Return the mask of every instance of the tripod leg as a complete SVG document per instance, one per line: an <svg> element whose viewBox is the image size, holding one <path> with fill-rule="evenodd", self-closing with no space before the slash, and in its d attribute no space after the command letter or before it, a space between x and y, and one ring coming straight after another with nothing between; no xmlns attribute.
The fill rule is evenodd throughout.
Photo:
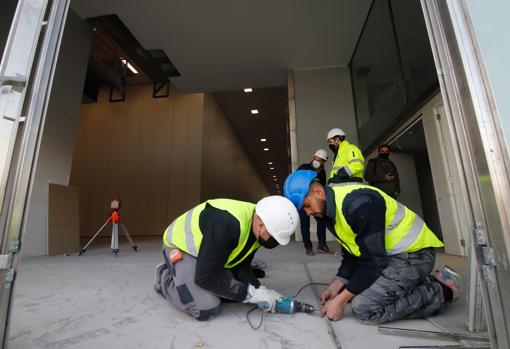
<svg viewBox="0 0 510 349"><path fill-rule="evenodd" d="M112 224L112 233L111 244L111 248L115 255L116 256L117 256L119 251L118 244L118 223L114 221Z"/></svg>
<svg viewBox="0 0 510 349"><path fill-rule="evenodd" d="M123 231L130 244L134 251L137 251L137 247L134 243L127 230L123 223L121 222L120 224L123 229Z"/></svg>
<svg viewBox="0 0 510 349"><path fill-rule="evenodd" d="M108 218L104 224L101 227L95 234L87 243L81 250L80 248L79 256L80 256L85 252L86 252L87 247L91 244L93 240L97 237L105 226L110 222L111 218Z"/></svg>

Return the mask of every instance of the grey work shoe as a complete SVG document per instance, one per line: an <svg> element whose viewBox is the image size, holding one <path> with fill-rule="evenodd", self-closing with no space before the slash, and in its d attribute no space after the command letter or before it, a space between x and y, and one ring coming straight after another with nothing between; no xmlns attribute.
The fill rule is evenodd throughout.
<svg viewBox="0 0 510 349"><path fill-rule="evenodd" d="M153 284L155 291L161 294L162 294L161 281L161 275L166 268L166 264L163 262L156 266L154 270L155 274L154 284Z"/></svg>

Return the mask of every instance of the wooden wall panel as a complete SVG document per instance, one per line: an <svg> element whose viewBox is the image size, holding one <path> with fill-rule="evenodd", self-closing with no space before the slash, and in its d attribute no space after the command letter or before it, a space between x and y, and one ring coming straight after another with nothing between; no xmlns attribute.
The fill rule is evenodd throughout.
<svg viewBox="0 0 510 349"><path fill-rule="evenodd" d="M125 102L113 103L108 102L108 90L101 90L98 103L82 105L70 183L80 189L80 232L82 237L88 237L95 233L109 213L109 204L112 198L119 197L122 202L121 214L128 230L132 236L149 235L161 235L170 221L183 211L198 203L200 199L201 154L202 150L201 132L203 109L203 94L181 95L172 88L170 98L152 99L152 86L129 86ZM110 235L111 229L103 234Z"/></svg>
<svg viewBox="0 0 510 349"><path fill-rule="evenodd" d="M154 100L150 105L149 112L153 114L156 119L154 121L158 126L155 131L154 142L153 157L151 165L152 180L149 186L149 195L151 199L149 203L149 208L147 232L156 235L161 234L168 224L168 195L161 195L169 192L169 181L171 145L171 132L173 125L174 107L174 103L176 96L176 91L172 88L170 98L163 98Z"/></svg>
<svg viewBox="0 0 510 349"><path fill-rule="evenodd" d="M160 235L172 220L201 201L213 197L229 197L255 202L268 193L213 95L199 94L179 94L173 87L169 98L153 99L151 95L152 86L129 86L125 102L113 103L108 102L108 90L101 91L98 103L82 105L70 184L80 189L80 232L82 237L92 236L102 224L110 211L109 206L111 199L119 197L122 202L121 215L130 234L134 236L151 235ZM102 235L108 237L112 231L109 227Z"/></svg>
<svg viewBox="0 0 510 349"><path fill-rule="evenodd" d="M79 240L79 212L78 205L79 199L78 188L49 183L48 210L48 255L58 255L68 253L78 252L80 247Z"/></svg>

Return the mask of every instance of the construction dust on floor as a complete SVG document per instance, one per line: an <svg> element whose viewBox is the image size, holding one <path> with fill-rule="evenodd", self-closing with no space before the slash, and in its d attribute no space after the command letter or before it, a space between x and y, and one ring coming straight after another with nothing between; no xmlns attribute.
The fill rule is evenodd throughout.
<svg viewBox="0 0 510 349"><path fill-rule="evenodd" d="M460 342L385 335L378 333L377 326L365 325L354 319L348 308L343 320L331 323L332 333L328 332L327 320L319 317L318 312L311 314L298 313L293 315L277 314L265 314L260 329L252 330L245 315L254 305L231 303L222 304L222 311L217 317L207 322L199 322L175 309L153 289L154 266L161 261L160 239L138 240L139 252L132 251L126 243L121 244L119 256L115 258L104 239L81 255L24 258L16 284L9 327L7 348L244 348L336 348L334 336L343 348L398 348L403 345L454 345ZM261 282L285 295L293 296L304 285L311 281L329 283L336 272L341 260L339 256L319 254L306 257L301 243L292 242L287 246L271 251L260 249L255 259L266 264L266 276ZM466 303L462 300L434 318L393 322L390 326L435 331L459 331L464 329ZM316 306L319 301L310 285L303 289L297 299ZM455 266L464 274L463 258L449 257L448 263ZM260 320L261 312L254 310L249 319L257 325ZM438 265L444 264L444 256L439 256ZM326 286L315 286L319 292Z"/></svg>

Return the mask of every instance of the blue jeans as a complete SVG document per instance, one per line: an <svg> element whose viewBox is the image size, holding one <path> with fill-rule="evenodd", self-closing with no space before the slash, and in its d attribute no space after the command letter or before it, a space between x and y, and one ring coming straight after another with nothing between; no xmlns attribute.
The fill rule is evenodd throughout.
<svg viewBox="0 0 510 349"><path fill-rule="evenodd" d="M300 219L301 232L305 249L312 249L312 243L310 239L310 217L302 210L299 211ZM319 243L318 242L318 247L323 247L327 246L326 241L326 227L324 223L317 219L317 235Z"/></svg>

